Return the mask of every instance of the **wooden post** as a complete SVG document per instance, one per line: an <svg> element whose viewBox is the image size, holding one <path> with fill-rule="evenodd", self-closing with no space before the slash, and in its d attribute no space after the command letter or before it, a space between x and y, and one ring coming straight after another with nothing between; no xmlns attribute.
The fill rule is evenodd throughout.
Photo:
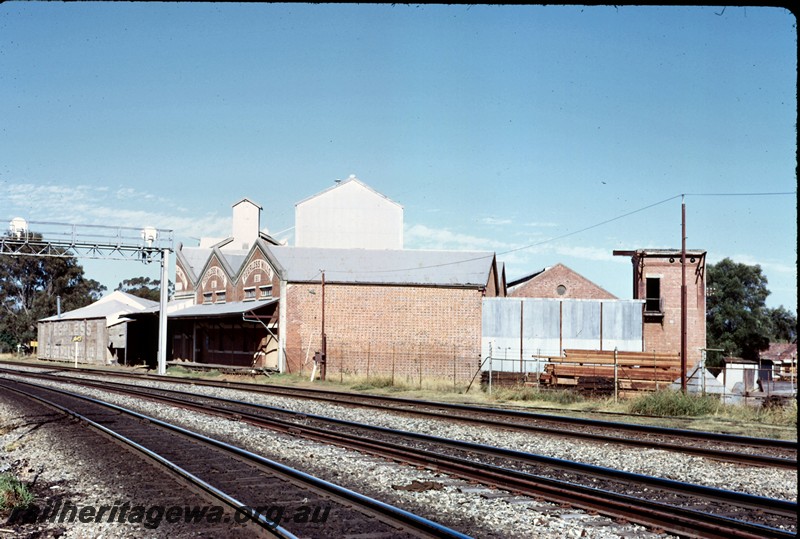
<svg viewBox="0 0 800 539"><path fill-rule="evenodd" d="M321 300L322 304L321 313L321 342L322 354L320 370L320 376L323 381L326 379L327 347L325 327L325 272L322 270L321 277ZM340 373L341 371L341 365L340 367Z"/></svg>
<svg viewBox="0 0 800 539"><path fill-rule="evenodd" d="M682 200L682 239L681 262L682 277L681 296L681 391L685 393L686 391L687 352L688 348L687 341L687 296L686 273L686 225L685 202L686 201Z"/></svg>

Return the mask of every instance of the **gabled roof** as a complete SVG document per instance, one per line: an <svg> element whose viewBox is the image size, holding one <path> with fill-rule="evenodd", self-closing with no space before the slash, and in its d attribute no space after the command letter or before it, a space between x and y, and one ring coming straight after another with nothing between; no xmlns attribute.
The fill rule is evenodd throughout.
<svg viewBox="0 0 800 539"><path fill-rule="evenodd" d="M42 322L106 318L108 326L118 323L121 316L132 313L141 311L154 306L158 306L158 302L148 300L120 291L115 291L87 306L63 313L60 317L57 315L41 319Z"/></svg>
<svg viewBox="0 0 800 539"><path fill-rule="evenodd" d="M769 348L765 351L760 352L759 357L764 360L781 361L789 360L797 357L797 343L770 343Z"/></svg>
<svg viewBox="0 0 800 539"><path fill-rule="evenodd" d="M356 184L391 203L402 208L402 205L390 199L359 180L355 175L351 175L347 180L339 181L334 185L314 195L305 198L294 204L298 206L323 195L331 191L352 183Z"/></svg>
<svg viewBox="0 0 800 539"><path fill-rule="evenodd" d="M235 281L244 263L250 256L258 243L263 251L267 245L281 245L278 241L268 234L260 232L253 247L247 250L223 250L222 247L234 239L228 238L210 247L179 247L176 256L181 260L184 270L188 272L187 276L191 281L195 286L206 270L212 254L216 255L223 269L231 280Z"/></svg>
<svg viewBox="0 0 800 539"><path fill-rule="evenodd" d="M525 283L549 269L549 267L547 267L514 280L507 283L509 290L513 288L518 285Z"/></svg>
<svg viewBox="0 0 800 539"><path fill-rule="evenodd" d="M269 250L283 271L283 278L289 282L320 282L323 270L326 282L373 284L430 285L466 287L483 287L487 285L490 273L495 265L494 252L358 249L336 249L277 246L270 246Z"/></svg>
<svg viewBox="0 0 800 539"><path fill-rule="evenodd" d="M548 278L559 275L566 279L579 282L584 283L583 291L590 290L594 290L596 295L588 297L611 299L617 299L614 295L587 278L561 263L558 263L553 266L547 267L541 270L520 278L514 280L507 285L509 295L514 295L514 293L524 289L529 283L534 282L537 284L546 283ZM570 293L569 297L576 297Z"/></svg>
<svg viewBox="0 0 800 539"><path fill-rule="evenodd" d="M245 202L249 203L254 206L258 208L259 210L263 210L263 208L257 203L253 201L247 197L244 197L232 205L232 207L236 207L236 206Z"/></svg>
<svg viewBox="0 0 800 539"><path fill-rule="evenodd" d="M199 272L203 270L212 252L212 248L192 247L187 247L179 246L176 253L176 257L181 260L183 268L187 272L187 276L193 284L196 284L200 276Z"/></svg>

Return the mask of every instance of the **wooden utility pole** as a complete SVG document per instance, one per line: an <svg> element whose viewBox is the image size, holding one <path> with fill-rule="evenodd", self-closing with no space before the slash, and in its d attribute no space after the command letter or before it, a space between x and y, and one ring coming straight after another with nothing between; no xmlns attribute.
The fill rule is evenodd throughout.
<svg viewBox="0 0 800 539"><path fill-rule="evenodd" d="M321 323L321 356L320 375L323 382L326 378L326 373L327 353L325 325L325 272L322 270L321 277L321 298L322 302Z"/></svg>
<svg viewBox="0 0 800 539"><path fill-rule="evenodd" d="M687 297L686 270L686 212L684 196L682 195L682 237L681 260L682 279L681 294L681 391L685 393L687 388L686 374L687 370Z"/></svg>

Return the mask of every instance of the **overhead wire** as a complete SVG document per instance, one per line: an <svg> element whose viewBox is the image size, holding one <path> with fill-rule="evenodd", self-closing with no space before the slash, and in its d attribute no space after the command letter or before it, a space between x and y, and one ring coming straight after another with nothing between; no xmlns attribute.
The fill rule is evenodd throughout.
<svg viewBox="0 0 800 539"><path fill-rule="evenodd" d="M690 196L777 196L796 195L796 192L750 192L748 193L681 193L617 216L588 226L583 228L531 244L488 255L464 259L457 261L402 269L372 270L363 270L362 273L386 273L434 268L465 263L504 255L535 247L582 233L647 210L679 198Z"/></svg>

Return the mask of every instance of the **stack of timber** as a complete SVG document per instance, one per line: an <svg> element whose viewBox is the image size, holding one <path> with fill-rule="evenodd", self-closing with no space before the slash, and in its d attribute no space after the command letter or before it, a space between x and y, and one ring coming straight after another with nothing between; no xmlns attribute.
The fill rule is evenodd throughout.
<svg viewBox="0 0 800 539"><path fill-rule="evenodd" d="M481 373L481 386L485 389L490 385L501 387L527 386L538 385L538 378L537 373L494 371L490 373L488 370Z"/></svg>
<svg viewBox="0 0 800 539"><path fill-rule="evenodd" d="M572 387L585 391L606 392L614 390L614 380L619 391L652 391L667 387L681 375L681 363L679 354L672 354L649 352L633 352L594 350L577 350L565 349L563 357L550 357L540 378L541 386L560 387Z"/></svg>

